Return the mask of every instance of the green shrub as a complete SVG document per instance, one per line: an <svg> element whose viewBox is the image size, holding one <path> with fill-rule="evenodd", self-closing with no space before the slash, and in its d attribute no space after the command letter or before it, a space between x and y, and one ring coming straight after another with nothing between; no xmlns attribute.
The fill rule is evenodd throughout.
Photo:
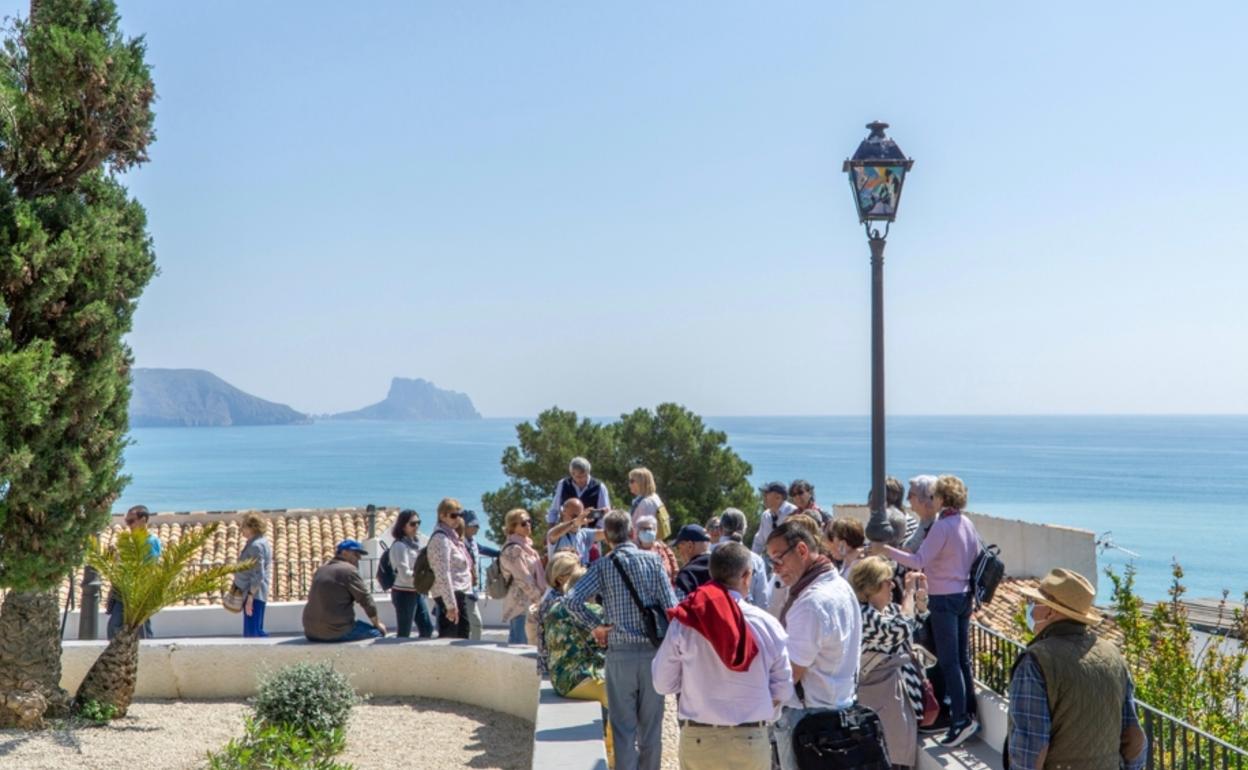
<svg viewBox="0 0 1248 770"><path fill-rule="evenodd" d="M117 710L115 705L108 703L101 703L94 700L89 700L84 702L78 712L78 716L97 725L102 725L106 724L116 716Z"/></svg>
<svg viewBox="0 0 1248 770"><path fill-rule="evenodd" d="M360 701L346 677L326 662L318 663L298 663L261 678L254 704L257 719L265 724L290 726L303 730L306 735L325 734L345 728L353 706Z"/></svg>
<svg viewBox="0 0 1248 770"><path fill-rule="evenodd" d="M230 741L221 751L208 753L208 770L353 770L352 765L334 762L332 757L342 751L345 745L345 731L341 727L324 732L288 724L268 724L250 718L246 719L246 731L243 739Z"/></svg>

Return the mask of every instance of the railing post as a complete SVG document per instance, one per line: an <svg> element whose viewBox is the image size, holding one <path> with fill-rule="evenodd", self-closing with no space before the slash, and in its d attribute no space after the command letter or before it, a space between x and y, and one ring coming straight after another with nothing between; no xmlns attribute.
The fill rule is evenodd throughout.
<svg viewBox="0 0 1248 770"><path fill-rule="evenodd" d="M366 510L368 518L367 535L370 540L376 537L376 506L370 503L366 506Z"/></svg>
<svg viewBox="0 0 1248 770"><path fill-rule="evenodd" d="M98 573L92 566L86 565L83 572L82 595L78 634L79 640L94 640L98 638L98 621L99 599L101 583Z"/></svg>

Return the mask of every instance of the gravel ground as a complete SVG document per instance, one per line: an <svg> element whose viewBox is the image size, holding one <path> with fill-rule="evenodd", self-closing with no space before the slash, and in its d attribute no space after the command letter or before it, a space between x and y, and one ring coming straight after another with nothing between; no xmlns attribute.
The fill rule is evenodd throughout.
<svg viewBox="0 0 1248 770"><path fill-rule="evenodd" d="M101 728L63 725L37 734L0 729L0 767L27 770L58 770L74 768L97 770L187 770L204 767L204 754L241 735L246 705L238 702L138 701L131 706L128 717ZM349 728L347 749L339 758L361 770L386 770L398 766L429 770L472 768L476 770L520 770L531 765L532 725L522 720L488 710L436 699L375 699L355 708Z"/></svg>

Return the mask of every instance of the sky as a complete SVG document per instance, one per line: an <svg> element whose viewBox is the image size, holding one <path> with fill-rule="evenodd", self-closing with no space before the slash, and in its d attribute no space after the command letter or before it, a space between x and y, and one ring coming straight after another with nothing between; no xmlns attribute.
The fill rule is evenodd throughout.
<svg viewBox="0 0 1248 770"><path fill-rule="evenodd" d="M888 243L885 266L888 411L909 414L1248 413L1247 144L1244 140L1247 6L1241 3L1133 4L872 3L186 2L119 0L125 31L145 36L159 96L152 162L126 176L130 192L147 207L160 273L143 294L130 340L138 366L204 368L249 392L314 414L352 409L382 399L392 376L420 377L468 394L485 416L530 416L551 405L604 416L672 400L708 415L864 414L870 411L870 264L842 165L878 118L914 163Z"/></svg>

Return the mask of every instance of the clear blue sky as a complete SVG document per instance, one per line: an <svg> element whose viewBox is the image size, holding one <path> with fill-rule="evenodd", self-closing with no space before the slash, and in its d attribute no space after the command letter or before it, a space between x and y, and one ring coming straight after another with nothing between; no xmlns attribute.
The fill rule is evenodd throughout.
<svg viewBox="0 0 1248 770"><path fill-rule="evenodd" d="M841 164L878 117L915 163L889 243L886 265L888 408L897 414L1248 412L1247 227L1248 141L1244 141L1247 6L1241 3L1115 5L963 3L530 3L120 2L125 29L146 35L160 98L152 162L127 180L148 211L162 272L143 296L131 340L139 366L206 368L250 392L314 413L355 408L382 397L391 376L420 376L471 395L486 416L527 416L553 404L600 416L673 399L705 414L860 414L869 411L869 261Z"/></svg>

